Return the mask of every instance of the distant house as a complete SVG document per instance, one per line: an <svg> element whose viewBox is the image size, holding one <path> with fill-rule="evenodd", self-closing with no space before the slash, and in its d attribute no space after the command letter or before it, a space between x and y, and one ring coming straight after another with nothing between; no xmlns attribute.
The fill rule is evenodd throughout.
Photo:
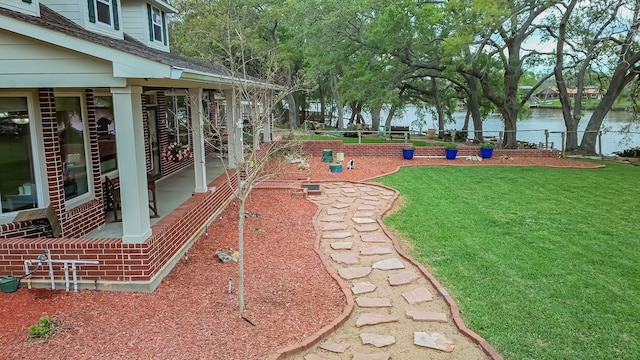
<svg viewBox="0 0 640 360"><path fill-rule="evenodd" d="M541 101L559 100L559 91L557 87L548 87L538 92L535 96ZM583 98L588 99L601 99L606 92L606 91L600 89L595 87L585 87L583 90ZM569 98L573 99L577 94L577 88L573 87L571 88L567 88Z"/></svg>
<svg viewBox="0 0 640 360"><path fill-rule="evenodd" d="M167 31L169 15L177 11L165 0L0 0L0 177L0 255L0 273L20 275L23 261L47 249L55 249L56 256L99 261L91 276L79 274L79 281L136 282L142 289L151 290L156 286L170 263L204 224L216 206L227 202L231 193L216 192L214 201L206 183L204 157L214 150L203 140L207 121L239 124L239 104L232 89L235 80L227 69L185 58L171 52ZM149 219L148 177L163 178L185 167L194 167L194 196L200 194L204 205L190 208L190 217L161 230L152 230ZM105 224L104 180L106 176L118 183L122 194L122 239L87 239L82 237ZM25 210L52 208L61 229L61 239L26 239L43 236L30 220L16 221L17 215ZM161 157L162 151L173 141L193 149L193 159L177 162ZM229 153L242 151L241 129L229 130ZM261 88L270 85L243 80Z"/></svg>

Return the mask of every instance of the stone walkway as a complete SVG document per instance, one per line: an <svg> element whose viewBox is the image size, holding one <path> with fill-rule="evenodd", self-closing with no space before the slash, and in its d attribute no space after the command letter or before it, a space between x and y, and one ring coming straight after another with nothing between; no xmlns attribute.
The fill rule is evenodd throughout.
<svg viewBox="0 0 640 360"><path fill-rule="evenodd" d="M320 247L335 270L351 290L355 301L355 307L350 317L334 331L305 351L295 356L295 359L315 360L326 359L376 359L487 359L488 357L477 344L459 331L452 318L450 309L443 297L416 266L398 254L392 241L382 229L379 220L382 213L388 209L395 193L386 188L368 184L336 183L322 183L322 195L308 196L321 210L317 218L317 226L321 233Z"/></svg>

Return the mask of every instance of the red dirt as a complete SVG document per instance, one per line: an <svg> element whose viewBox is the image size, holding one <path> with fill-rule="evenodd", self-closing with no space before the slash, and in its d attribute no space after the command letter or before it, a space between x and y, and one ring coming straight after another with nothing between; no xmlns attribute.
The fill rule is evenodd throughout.
<svg viewBox="0 0 640 360"><path fill-rule="evenodd" d="M223 264L214 255L216 250L237 247L237 204L232 203L209 228L207 237L200 238L189 252L188 262L181 261L152 294L83 291L78 293L23 288L12 294L0 294L0 359L50 358L55 359L119 358L136 359L161 358L258 359L309 337L340 315L346 304L346 299L336 282L328 273L314 250L316 237L311 220L316 212L314 205L283 190L256 190L250 198L246 209L261 215L246 219L245 240L247 317L255 326L243 320L239 315L237 303L237 265L233 263ZM341 173L329 173L328 164L316 157L309 159L311 170L298 170L297 165L289 164L278 178L285 179L309 177L313 180L343 180L360 181L395 171L399 166L432 165L479 166L494 165L529 165L589 168L598 167L592 163L561 159L537 158L494 159L477 162L464 160L426 159L403 160L399 158L355 158L356 170L345 170ZM28 340L28 326L37 323L40 316L57 317L62 323L60 332L45 344ZM233 278L233 294L226 293L229 278Z"/></svg>

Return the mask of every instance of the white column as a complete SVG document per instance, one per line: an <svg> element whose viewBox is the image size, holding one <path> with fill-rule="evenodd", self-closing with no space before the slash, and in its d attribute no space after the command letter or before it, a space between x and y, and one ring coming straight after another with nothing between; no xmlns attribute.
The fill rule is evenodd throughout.
<svg viewBox="0 0 640 360"><path fill-rule="evenodd" d="M205 156L205 151L203 131L203 117L209 115L204 113L204 109L202 101L202 88L190 88L189 93L190 105L191 111L192 141L194 160L195 186L195 192L201 193L207 191Z"/></svg>
<svg viewBox="0 0 640 360"><path fill-rule="evenodd" d="M141 95L143 89L138 86L129 86L122 88L111 88L113 99L114 117L117 128L116 133L117 157L120 180L120 185L123 226L123 243L142 243L151 235L146 171L145 148Z"/></svg>
<svg viewBox="0 0 640 360"><path fill-rule="evenodd" d="M240 103L234 90L225 90L225 95L227 111L227 121L228 143L229 168L236 168L237 164L242 163L243 159L243 150L242 146L243 142L242 135L242 119L240 115Z"/></svg>

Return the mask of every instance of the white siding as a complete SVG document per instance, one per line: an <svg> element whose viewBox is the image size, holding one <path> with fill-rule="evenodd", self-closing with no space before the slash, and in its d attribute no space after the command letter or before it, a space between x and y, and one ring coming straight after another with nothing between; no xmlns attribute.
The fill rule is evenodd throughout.
<svg viewBox="0 0 640 360"><path fill-rule="evenodd" d="M39 5L38 0L32 0L31 4L23 2L22 0L0 0L0 7L15 11L34 16L40 16L39 9Z"/></svg>
<svg viewBox="0 0 640 360"><path fill-rule="evenodd" d="M84 87L115 86L123 83L124 79L117 79L113 77L113 68L110 62L88 56L72 51L66 50L39 42L31 39L0 30L0 88L56 87Z"/></svg>
<svg viewBox="0 0 640 360"><path fill-rule="evenodd" d="M80 9L83 9L80 6L80 0L40 0L42 4L43 4L65 17L73 21L81 26L83 26L81 14ZM86 0L82 2L85 8L87 7L87 2Z"/></svg>
<svg viewBox="0 0 640 360"><path fill-rule="evenodd" d="M128 1L122 4L122 22L124 32L128 34L149 47L164 51L169 52L169 42L167 38L167 46L163 43L150 40L149 27L149 22L147 6L148 3L144 1ZM168 28L169 16L166 16L167 26L167 37L168 35ZM149 3L157 7L158 7L158 4L150 0Z"/></svg>
<svg viewBox="0 0 640 360"><path fill-rule="evenodd" d="M143 3L136 3L132 4L123 4L122 9L122 24L124 32L138 40L146 44L149 40L148 29L148 22L146 8Z"/></svg>

